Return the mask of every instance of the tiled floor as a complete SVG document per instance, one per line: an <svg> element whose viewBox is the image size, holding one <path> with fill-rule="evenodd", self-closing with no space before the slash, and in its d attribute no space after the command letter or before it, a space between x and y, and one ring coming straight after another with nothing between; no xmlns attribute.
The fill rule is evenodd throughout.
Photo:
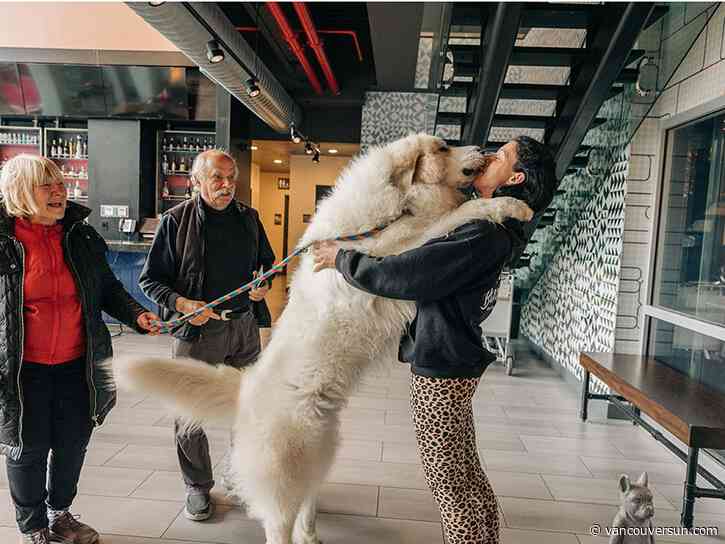
<svg viewBox="0 0 725 544"><path fill-rule="evenodd" d="M501 503L503 544L605 544L608 539L590 537L589 528L594 522L606 527L618 509L617 480L622 471L634 476L647 469L655 494L656 524L664 527L678 524L684 465L635 426L625 423L594 421L582 425L576 418L577 394L550 369L527 354L519 356L514 377L507 376L499 364L487 370L474 403L481 457ZM107 423L95 432L73 511L102 532L104 544L263 544L262 528L216 490L217 513L209 522L193 523L182 517L183 487L177 468L170 421L152 399L122 393ZM442 544L437 510L423 480L407 409L408 371L404 365L392 364L367 376L345 413L342 429L343 443L320 500L319 533L325 544ZM147 338L126 334L114 340L117 353L168 354L169 338ZM0 471L0 543L15 542L14 520L4 470ZM717 526L725 535L725 502L699 499L696 508L696 526ZM214 461L220 460L228 440L226 429L208 429ZM657 542L723 542L711 537L659 537ZM271 305L275 314L281 306L280 281Z"/></svg>

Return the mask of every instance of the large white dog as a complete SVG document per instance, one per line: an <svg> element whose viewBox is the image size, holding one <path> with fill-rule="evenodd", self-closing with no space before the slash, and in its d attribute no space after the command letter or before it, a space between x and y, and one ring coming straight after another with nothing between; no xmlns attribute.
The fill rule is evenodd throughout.
<svg viewBox="0 0 725 544"><path fill-rule="evenodd" d="M116 371L118 382L166 401L172 414L197 422L229 422L235 434L229 462L236 493L246 502L248 513L262 521L268 544L319 544L315 526L316 494L335 456L340 413L364 372L373 362L394 360L403 328L414 318L415 303L375 297L349 286L336 271L313 272L311 255L303 256L291 283L289 301L257 363L243 372L221 365L215 367L194 361L152 358L118 361ZM533 213L523 202L510 198L464 201L459 188L472 182L486 162L480 148L474 146L453 148L438 138L419 133L374 149L352 163L341 175L331 195L321 205L300 244L368 231L377 225L396 220L376 237L345 243L349 247L380 256L400 253L477 218L501 222L508 216L528 221Z"/></svg>

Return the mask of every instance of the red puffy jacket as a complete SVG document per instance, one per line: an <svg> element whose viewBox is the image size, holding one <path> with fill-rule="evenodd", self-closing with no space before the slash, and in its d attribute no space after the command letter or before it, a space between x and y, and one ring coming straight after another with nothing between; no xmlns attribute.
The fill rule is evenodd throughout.
<svg viewBox="0 0 725 544"><path fill-rule="evenodd" d="M49 226L31 223L27 220L18 218L15 222L15 235L22 244L25 252L25 271L23 288L24 346L23 360L51 365L67 362L85 355L85 336L80 297L72 273L64 259L62 245L63 228L60 224Z"/></svg>

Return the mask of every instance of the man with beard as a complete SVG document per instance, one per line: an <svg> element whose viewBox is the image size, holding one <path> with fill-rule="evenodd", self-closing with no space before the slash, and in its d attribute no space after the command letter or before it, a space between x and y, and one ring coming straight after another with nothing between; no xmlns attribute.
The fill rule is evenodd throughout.
<svg viewBox="0 0 725 544"><path fill-rule="evenodd" d="M238 171L234 158L221 150L210 150L197 155L190 176L199 189L199 194L167 211L162 218L138 283L145 294L159 305L162 319L167 320L196 310L211 301L251 281L262 267L267 270L273 265L275 257L257 212L234 199ZM259 327L269 327L272 321L264 299L271 284L271 279L263 285L204 312L173 329L172 357L189 357L213 364L224 363L238 368L254 363L260 350ZM175 426L179 463L186 487L185 516L195 522L207 519L213 514L209 493L214 484L207 437L201 428L185 432L177 420Z"/></svg>

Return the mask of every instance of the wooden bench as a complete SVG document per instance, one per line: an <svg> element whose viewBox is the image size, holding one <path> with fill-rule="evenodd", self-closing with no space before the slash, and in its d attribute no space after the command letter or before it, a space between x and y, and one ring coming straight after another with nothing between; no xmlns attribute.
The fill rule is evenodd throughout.
<svg viewBox="0 0 725 544"><path fill-rule="evenodd" d="M695 498L702 497L725 499L725 485L697 462L700 448L725 449L725 395L693 380L686 375L653 358L644 356L606 353L581 353L580 363L584 370L580 407L580 418L586 421L588 401L593 399L610 401L623 411L634 423L639 425L687 464L681 515L681 522L684 527L692 528ZM684 451L641 417L642 412L688 446L688 452ZM612 389L613 394L596 394L588 392L591 373ZM698 473L716 489L702 488L696 485L696 477Z"/></svg>

